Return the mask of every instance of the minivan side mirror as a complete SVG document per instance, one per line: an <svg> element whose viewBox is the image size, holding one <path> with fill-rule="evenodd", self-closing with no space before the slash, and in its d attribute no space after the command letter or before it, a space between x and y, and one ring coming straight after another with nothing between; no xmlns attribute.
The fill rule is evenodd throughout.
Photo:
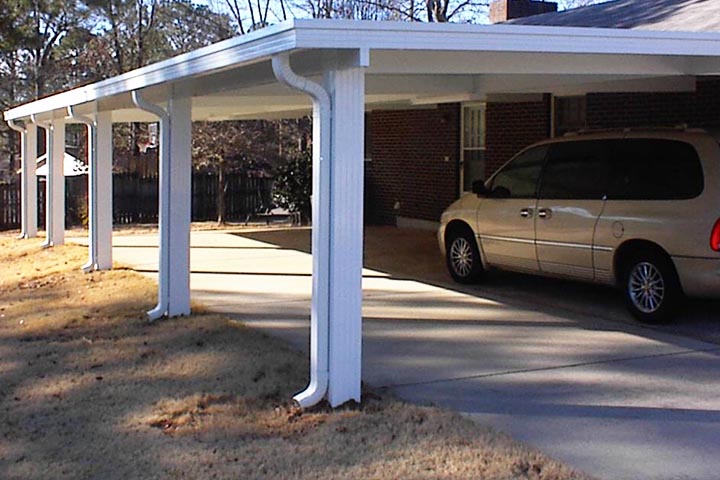
<svg viewBox="0 0 720 480"><path fill-rule="evenodd" d="M472 193L473 193L479 196L490 197L492 193L490 189L487 188L483 180L476 180L472 182Z"/></svg>

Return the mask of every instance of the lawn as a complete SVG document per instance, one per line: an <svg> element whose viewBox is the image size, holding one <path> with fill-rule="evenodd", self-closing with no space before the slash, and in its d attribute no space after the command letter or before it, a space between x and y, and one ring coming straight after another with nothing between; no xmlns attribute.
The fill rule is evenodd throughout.
<svg viewBox="0 0 720 480"><path fill-rule="evenodd" d="M87 257L86 249L71 244L42 251L39 240L16 240L12 233L0 233L0 479L271 478L363 478L584 479L588 477L502 435L449 411L409 405L367 389L362 405L349 405L333 411L323 405L303 412L288 400L307 383L307 358L281 342L208 311L188 317L148 323L143 312L154 306L156 287L150 280L124 268L84 275L79 269Z"/></svg>

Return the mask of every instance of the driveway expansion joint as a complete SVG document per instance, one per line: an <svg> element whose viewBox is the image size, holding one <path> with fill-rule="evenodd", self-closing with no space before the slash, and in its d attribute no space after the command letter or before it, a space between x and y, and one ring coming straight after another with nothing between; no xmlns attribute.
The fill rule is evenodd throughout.
<svg viewBox="0 0 720 480"><path fill-rule="evenodd" d="M644 360L656 358L661 358L676 357L698 353L713 353L720 354L720 347L711 347L709 348L693 349L657 354L626 357L615 358L586 362L580 362L572 364L533 368L509 370L482 374L431 380L393 384L377 385L376 388L399 388L455 382L459 382L469 380L499 377L513 375L575 368L588 366L608 364L639 360Z"/></svg>

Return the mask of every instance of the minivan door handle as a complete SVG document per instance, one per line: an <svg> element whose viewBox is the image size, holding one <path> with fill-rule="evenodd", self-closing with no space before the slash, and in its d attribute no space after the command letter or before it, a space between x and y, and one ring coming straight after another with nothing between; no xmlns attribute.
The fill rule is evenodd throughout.
<svg viewBox="0 0 720 480"><path fill-rule="evenodd" d="M520 216L524 218L527 218L531 216L533 211L531 208L524 208L520 210Z"/></svg>
<svg viewBox="0 0 720 480"><path fill-rule="evenodd" d="M552 214L552 210L548 208L542 208L538 210L538 217L540 218L547 219L551 218Z"/></svg>

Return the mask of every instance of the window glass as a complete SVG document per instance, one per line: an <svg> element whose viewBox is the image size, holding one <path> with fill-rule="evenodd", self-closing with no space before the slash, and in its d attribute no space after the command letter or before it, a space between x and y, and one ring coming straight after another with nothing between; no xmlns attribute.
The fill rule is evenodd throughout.
<svg viewBox="0 0 720 480"><path fill-rule="evenodd" d="M485 151L486 147L485 142L486 123L485 104L480 105L467 105L463 107L463 115L462 119L463 125L462 166L462 183L463 191L471 191L473 182L477 180L481 180L485 179Z"/></svg>
<svg viewBox="0 0 720 480"><path fill-rule="evenodd" d="M493 177L490 187L495 197L500 198L535 198L537 190L537 183L548 148L547 146L539 146L526 151L519 155L509 163Z"/></svg>
<svg viewBox="0 0 720 480"><path fill-rule="evenodd" d="M702 169L698 155L693 146L680 141L660 139L627 139L616 142L616 151L613 156L614 164L608 195L608 199L655 200L688 199L697 197L702 192L704 183Z"/></svg>
<svg viewBox="0 0 720 480"><path fill-rule="evenodd" d="M575 141L552 145L549 150L547 162L542 175L539 197L546 199L602 199L606 193L610 166L607 159L606 150L608 143L604 141Z"/></svg>
<svg viewBox="0 0 720 480"><path fill-rule="evenodd" d="M559 97L555 98L555 136L561 136L568 132L573 132L586 128L587 120L586 96L575 96L573 97Z"/></svg>
<svg viewBox="0 0 720 480"><path fill-rule="evenodd" d="M485 150L466 150L464 153L463 184L464 191L472 191L472 183L477 180L481 180L485 178Z"/></svg>

